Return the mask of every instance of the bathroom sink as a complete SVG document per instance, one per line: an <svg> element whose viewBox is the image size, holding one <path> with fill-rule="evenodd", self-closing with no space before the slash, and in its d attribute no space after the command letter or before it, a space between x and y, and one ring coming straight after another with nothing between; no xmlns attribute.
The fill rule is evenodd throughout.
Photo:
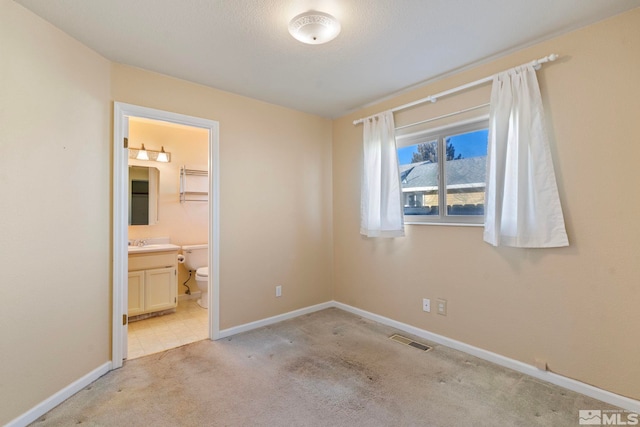
<svg viewBox="0 0 640 427"><path fill-rule="evenodd" d="M178 251L180 248L180 246L168 243L162 243L158 244L149 244L142 246L128 246L128 254L137 253L159 252L166 251Z"/></svg>

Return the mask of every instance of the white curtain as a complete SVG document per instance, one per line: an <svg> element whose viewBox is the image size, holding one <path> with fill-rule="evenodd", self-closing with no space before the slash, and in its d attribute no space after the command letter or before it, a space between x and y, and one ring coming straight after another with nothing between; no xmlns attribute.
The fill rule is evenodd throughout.
<svg viewBox="0 0 640 427"><path fill-rule="evenodd" d="M361 186L361 234L371 237L395 237L404 236L404 228L401 186L399 175L393 114L392 112L385 112L364 121L363 138L363 164Z"/></svg>
<svg viewBox="0 0 640 427"><path fill-rule="evenodd" d="M536 248L569 246L544 122L543 108L535 70L530 64L498 74L494 77L491 98L489 140L487 160L487 171L484 240L495 246L504 246Z"/></svg>

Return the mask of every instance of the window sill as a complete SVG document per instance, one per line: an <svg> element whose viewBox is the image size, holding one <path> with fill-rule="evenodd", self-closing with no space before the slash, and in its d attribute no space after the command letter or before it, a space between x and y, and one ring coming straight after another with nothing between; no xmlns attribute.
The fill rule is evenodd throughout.
<svg viewBox="0 0 640 427"><path fill-rule="evenodd" d="M417 225L440 226L452 226L473 227L484 227L484 223L467 223L445 222L413 222L405 221L404 224L407 225Z"/></svg>

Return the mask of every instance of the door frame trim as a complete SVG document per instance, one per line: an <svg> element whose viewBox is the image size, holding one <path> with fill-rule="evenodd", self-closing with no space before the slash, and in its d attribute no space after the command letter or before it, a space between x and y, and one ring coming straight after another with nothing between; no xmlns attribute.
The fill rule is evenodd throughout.
<svg viewBox="0 0 640 427"><path fill-rule="evenodd" d="M128 134L128 117L136 117L162 121L189 126L207 129L209 134L209 167L209 227L208 231L209 257L209 307L214 309L208 309L209 339L220 339L220 304L219 267L220 263L219 180L219 122L120 102L114 102L113 155L113 219L112 224L113 244L112 329L112 370L123 365L125 329L122 324L123 315L127 314L128 240L127 190L128 162L128 153L124 146L123 140Z"/></svg>

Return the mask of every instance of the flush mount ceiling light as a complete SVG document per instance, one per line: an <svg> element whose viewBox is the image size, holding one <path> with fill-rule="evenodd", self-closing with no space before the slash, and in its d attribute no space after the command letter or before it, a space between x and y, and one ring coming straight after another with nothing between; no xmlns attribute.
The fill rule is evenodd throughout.
<svg viewBox="0 0 640 427"><path fill-rule="evenodd" d="M340 33L341 27L340 23L332 16L326 13L315 11L308 11L294 17L289 23L288 29L291 35L296 39L307 44L322 44L331 41Z"/></svg>

